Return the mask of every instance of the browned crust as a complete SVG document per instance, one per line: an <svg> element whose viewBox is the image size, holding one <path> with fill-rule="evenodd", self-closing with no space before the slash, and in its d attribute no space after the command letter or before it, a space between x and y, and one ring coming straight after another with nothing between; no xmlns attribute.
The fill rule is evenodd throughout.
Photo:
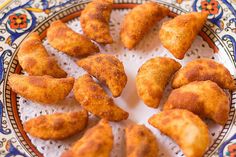
<svg viewBox="0 0 236 157"><path fill-rule="evenodd" d="M185 156L190 157L202 157L205 152L210 144L210 140L209 131L206 124L196 115L191 112L187 110L181 109L175 109L171 110L166 110L157 114L153 115L148 121L151 125L159 129L160 131L168 136L174 140L180 147L185 155Z"/></svg>
<svg viewBox="0 0 236 157"><path fill-rule="evenodd" d="M108 122L107 121L101 120L97 125L90 129L86 131L86 132L83 137L79 140L67 151L62 154L61 157L109 157L112 149L113 143L113 138L112 129Z"/></svg>
<svg viewBox="0 0 236 157"><path fill-rule="evenodd" d="M176 74L173 80L172 85L173 88L177 88L181 86L189 83L195 81L201 81L210 80L217 83L221 88L225 89L234 90L236 89L236 85L233 78L230 73L228 69L222 64L218 63L211 59L207 59L206 58L202 59L197 59L188 63L185 67L179 70Z"/></svg>
<svg viewBox="0 0 236 157"><path fill-rule="evenodd" d="M47 31L47 38L50 45L55 48L71 56L78 57L92 54L98 52L99 52L99 48L86 37L82 35L75 32L71 29L64 23L59 20L58 20L51 23L50 26Z"/></svg>
<svg viewBox="0 0 236 157"><path fill-rule="evenodd" d="M148 128L147 128L143 125L131 125L133 126L129 126L125 129L126 139L126 156L129 157L144 157L142 156L149 157L157 157L158 155L158 147L157 143L156 138Z"/></svg>
<svg viewBox="0 0 236 157"><path fill-rule="evenodd" d="M25 70L29 75L43 76L41 75L49 75L58 78L66 77L66 72L59 67L55 58L48 55L47 51L43 45L39 36L38 33L34 32L29 35L22 43L17 54L19 62L19 63L24 71Z"/></svg>
<svg viewBox="0 0 236 157"><path fill-rule="evenodd" d="M82 12L80 17L80 21L84 34L89 38L101 44L109 44L113 42L113 40L110 34L110 30L109 26L110 16L112 10L112 6L113 2L108 0L103 1L101 0L94 0L88 4Z"/></svg>
<svg viewBox="0 0 236 157"><path fill-rule="evenodd" d="M135 47L155 24L163 18L168 15L169 11L170 10L158 4L159 3L152 2L148 2L143 4L142 4L135 7L126 15L121 27L121 31L120 34L121 40L125 47L131 49Z"/></svg>
<svg viewBox="0 0 236 157"><path fill-rule="evenodd" d="M155 108L158 107L159 104L166 86L171 77L181 66L178 62L170 58L164 57L157 57L149 60L142 65L138 71L138 73L136 77L136 86L139 97L142 99L147 106Z"/></svg>
<svg viewBox="0 0 236 157"><path fill-rule="evenodd" d="M113 100L108 96L100 85L93 81L93 80L88 74L80 77L76 80L73 90L76 99L85 109L99 117L111 121L120 121L126 119L127 119L129 114L116 105Z"/></svg>
<svg viewBox="0 0 236 157"><path fill-rule="evenodd" d="M185 54L187 51L191 46L195 38L207 20L208 14L203 12L191 12L193 13L182 14L184 15L179 15L173 19L163 23L159 33L160 40L164 47L170 51L177 59L183 59Z"/></svg>
<svg viewBox="0 0 236 157"><path fill-rule="evenodd" d="M109 88L112 93L113 96L116 97L120 96L122 92L122 91L125 86L127 82L127 77L125 73L124 67L121 61L118 60L115 56L106 54L95 54L97 55L90 56L84 59L77 61L78 66L82 67L84 69L91 75L97 78L101 83L105 84Z"/></svg>
<svg viewBox="0 0 236 157"><path fill-rule="evenodd" d="M44 104L54 104L62 100L68 95L72 88L74 83L74 78L70 77L66 78L54 78L50 76L44 75L46 76L27 76L15 74L11 74L9 78L9 84L12 90L18 94L30 100Z"/></svg>
<svg viewBox="0 0 236 157"><path fill-rule="evenodd" d="M168 110L176 108L185 109L186 109L202 117L205 117L213 119L216 122L222 125L224 125L227 121L230 108L229 103L229 99L228 97L220 87L215 83L211 81L197 81L190 83L172 91L167 100L164 106L164 110Z"/></svg>
<svg viewBox="0 0 236 157"><path fill-rule="evenodd" d="M61 140L69 137L79 132L85 128L87 124L88 120L88 115L87 113L84 109L83 111L77 112L60 113L56 113L48 115L42 115L38 117L30 119L23 124L24 128L24 130L32 136L46 140L50 139L53 140Z"/></svg>

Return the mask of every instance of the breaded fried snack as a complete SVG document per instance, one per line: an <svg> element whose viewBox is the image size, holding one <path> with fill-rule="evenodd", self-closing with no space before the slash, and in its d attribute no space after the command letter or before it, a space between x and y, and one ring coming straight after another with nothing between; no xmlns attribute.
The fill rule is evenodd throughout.
<svg viewBox="0 0 236 157"><path fill-rule="evenodd" d="M155 108L159 105L161 99L165 88L172 75L179 69L181 68L181 66L178 62L173 59L165 57L157 57L149 60L144 63L140 68L136 77L136 86L139 97L142 99L147 106Z"/></svg>
<svg viewBox="0 0 236 157"><path fill-rule="evenodd" d="M30 100L44 104L53 104L58 102L64 99L69 94L73 87L74 82L74 78L70 77L66 78L54 78L50 76L47 75L43 76L27 76L16 74L11 74L9 78L9 84L12 90L23 97Z"/></svg>
<svg viewBox="0 0 236 157"><path fill-rule="evenodd" d="M21 65L22 69L26 71L29 75L40 76L45 75L49 75L53 77L58 78L66 77L67 73L59 67L55 58L48 55L47 51L43 45L40 38L39 33L35 32L29 35L21 44L19 50L17 54L19 63Z"/></svg>
<svg viewBox="0 0 236 157"><path fill-rule="evenodd" d="M81 14L80 19L81 26L84 33L87 37L101 44L111 44L113 41L112 37L110 34L110 30L109 25L110 17L112 10L112 8L113 0L94 0L88 4L84 9Z"/></svg>
<svg viewBox="0 0 236 157"><path fill-rule="evenodd" d="M83 35L79 34L75 32L71 29L64 23L59 20L58 20L51 23L50 26L47 31L47 38L50 45L56 49L65 53L68 55L75 57L77 57L89 55L94 53L99 52L99 48L86 37Z"/></svg>
<svg viewBox="0 0 236 157"><path fill-rule="evenodd" d="M164 47L170 51L176 59L183 59L185 54L191 46L198 33L199 33L203 26L206 22L207 21L208 13L204 12L191 12L193 13L188 13L181 15L179 15L170 21L164 22L160 30L159 34L160 40Z"/></svg>
<svg viewBox="0 0 236 157"><path fill-rule="evenodd" d="M177 88L194 81L201 81L210 80L217 83L220 87L224 89L235 90L236 86L234 80L229 71L223 64L218 63L212 59L208 59L204 58L206 59L197 59L190 62L184 67L177 72L173 79L172 86L173 88Z"/></svg>
<svg viewBox="0 0 236 157"><path fill-rule="evenodd" d="M148 128L143 125L130 125L132 126L128 126L125 130L126 140L126 156L129 157L157 157L158 155L158 145L156 139L156 138L153 134Z"/></svg>
<svg viewBox="0 0 236 157"><path fill-rule="evenodd" d="M70 149L62 154L61 157L110 157L110 155L113 145L113 136L112 129L108 122L103 120L101 120L97 125L90 129L86 131L82 138L77 141Z"/></svg>
<svg viewBox="0 0 236 157"><path fill-rule="evenodd" d="M78 66L82 67L85 70L91 75L98 79L101 83L105 84L109 88L111 92L114 97L117 97L121 95L122 91L125 86L127 82L127 77L125 73L124 67L121 61L114 56L113 55L103 54L95 54L97 55L90 56L81 60L77 61Z"/></svg>
<svg viewBox="0 0 236 157"><path fill-rule="evenodd" d="M168 110L164 111L152 116L149 120L149 123L156 128L171 138L179 145L183 152L186 157L202 157L207 149L209 145L210 138L209 136L209 132L207 126L198 116L187 110L179 109L174 109L172 110Z"/></svg>
<svg viewBox="0 0 236 157"><path fill-rule="evenodd" d="M121 40L125 47L129 49L133 48L137 45L156 23L168 15L169 11L169 9L158 4L159 3L152 2L149 2L142 4L135 7L126 15L122 25L120 34Z"/></svg>
<svg viewBox="0 0 236 157"><path fill-rule="evenodd" d="M51 114L47 115L42 115L38 117L30 119L23 124L24 130L32 136L42 139L47 140L49 139L54 140L61 140L69 137L81 131L87 126L88 116L87 111L83 110L79 112L58 113Z"/></svg>
<svg viewBox="0 0 236 157"><path fill-rule="evenodd" d="M182 109L186 109L202 117L206 117L211 119L220 124L223 125L227 122L228 118L229 110L230 110L229 99L227 95L225 93L217 84L213 82L208 80L209 81L195 81L176 89L171 92L164 106L164 110L168 110L176 108Z"/></svg>
<svg viewBox="0 0 236 157"><path fill-rule="evenodd" d="M90 112L101 118L111 121L119 121L127 119L129 114L125 111L123 110L114 103L113 99L108 96L100 85L95 82L88 74L85 74L77 79L75 82L73 90L76 99L84 108L85 109Z"/></svg>

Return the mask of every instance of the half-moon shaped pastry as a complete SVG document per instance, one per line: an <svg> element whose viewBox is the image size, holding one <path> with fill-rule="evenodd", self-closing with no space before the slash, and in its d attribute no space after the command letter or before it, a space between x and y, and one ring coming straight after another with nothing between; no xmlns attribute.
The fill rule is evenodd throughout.
<svg viewBox="0 0 236 157"><path fill-rule="evenodd" d="M236 88L235 82L228 69L221 64L214 61L215 60L209 59L197 59L195 60L190 62L184 67L177 72L173 79L172 86L173 88L177 88L184 85L194 81L199 81L210 80L217 83L221 88L232 90L235 90Z"/></svg>
<svg viewBox="0 0 236 157"><path fill-rule="evenodd" d="M58 20L51 23L50 26L47 31L47 38L50 45L56 49L65 53L69 55L74 57L78 57L92 54L98 52L99 52L99 48L86 37L82 35L75 32L71 29L64 23L59 20Z"/></svg>
<svg viewBox="0 0 236 157"><path fill-rule="evenodd" d="M229 105L229 99L222 89L215 83L211 81L207 80L209 81L197 81L190 83L172 91L169 96L164 106L164 110L168 110L176 108L185 109L186 109L202 117L206 117L209 118L222 125L224 125L227 121L230 108Z"/></svg>
<svg viewBox="0 0 236 157"><path fill-rule="evenodd" d="M49 75L57 78L66 77L66 72L59 67L54 57L50 57L47 52L41 41L40 36L35 32L31 34L23 41L17 54L19 62L19 63L24 71L25 70L29 75L43 76L41 75Z"/></svg>
<svg viewBox="0 0 236 157"><path fill-rule="evenodd" d="M170 51L175 57L179 59L183 59L185 54L187 51L191 46L198 33L199 33L206 21L208 16L208 13L202 12L191 12L193 13L188 13L183 15L179 15L170 21L164 22L160 30L159 34L160 40L164 47Z"/></svg>
<svg viewBox="0 0 236 157"><path fill-rule="evenodd" d="M136 77L136 86L139 97L142 99L147 106L155 108L159 105L162 95L167 84L171 77L177 70L181 68L181 66L178 62L173 59L165 57L157 57L149 60L144 63L140 68Z"/></svg>
<svg viewBox="0 0 236 157"><path fill-rule="evenodd" d="M208 129L206 125L198 116L187 110L178 109L175 109L171 110L167 110L153 116L149 119L149 123L156 128L171 138L179 145L186 157L202 157L204 153L209 145L210 138Z"/></svg>
<svg viewBox="0 0 236 157"><path fill-rule="evenodd" d="M108 96L100 85L95 82L88 74L85 74L77 79L75 82L73 90L76 99L83 107L83 108L101 118L111 121L120 121L128 118L128 113L120 108L114 103L113 99Z"/></svg>
<svg viewBox="0 0 236 157"><path fill-rule="evenodd" d="M78 66L82 67L84 69L91 75L97 78L100 82L105 84L106 85L107 85L111 92L114 97L117 97L121 95L122 91L125 86L127 82L127 76L126 76L122 62L112 55L104 54L95 54L97 55L90 56L86 58L82 59L77 62Z"/></svg>
<svg viewBox="0 0 236 157"><path fill-rule="evenodd" d="M61 140L71 136L81 131L86 127L88 119L88 116L87 111L83 110L84 111L76 112L60 113L56 113L48 115L42 115L38 117L30 119L23 124L24 128L24 130L32 136L42 139L47 140L49 139L54 140Z"/></svg>
<svg viewBox="0 0 236 157"><path fill-rule="evenodd" d="M50 76L46 75L44 76L27 76L15 74L11 74L9 78L9 84L12 90L23 97L30 100L41 103L46 104L51 104L56 103L64 99L70 92L73 87L74 82L74 78L70 77L66 78L54 78Z"/></svg>
<svg viewBox="0 0 236 157"><path fill-rule="evenodd" d="M97 125L90 129L86 131L82 138L76 142L75 143L70 149L62 154L61 157L110 157L110 155L113 145L113 136L112 129L108 122L103 120L101 120Z"/></svg>
<svg viewBox="0 0 236 157"><path fill-rule="evenodd" d="M158 145L156 139L156 138L150 130L143 125L133 125L131 126L130 126L125 129L126 139L126 156L129 157L157 157L158 155Z"/></svg>
<svg viewBox="0 0 236 157"><path fill-rule="evenodd" d="M159 3L151 2L147 2L147 3L139 5L134 8L126 15L122 25L120 34L122 43L123 43L125 47L131 49L135 47L143 38L154 25L163 18L168 15L169 11L170 10L158 4Z"/></svg>
<svg viewBox="0 0 236 157"><path fill-rule="evenodd" d="M109 44L113 42L113 40L110 34L110 30L109 25L110 17L112 10L112 8L113 0L94 0L88 4L84 9L81 14L80 19L81 26L84 33L87 37L101 44Z"/></svg>

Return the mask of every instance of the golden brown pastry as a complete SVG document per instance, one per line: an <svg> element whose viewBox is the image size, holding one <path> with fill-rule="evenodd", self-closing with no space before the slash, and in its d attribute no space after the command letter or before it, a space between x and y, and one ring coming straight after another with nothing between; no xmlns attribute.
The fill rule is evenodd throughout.
<svg viewBox="0 0 236 157"><path fill-rule="evenodd" d="M101 118L111 121L120 121L128 118L128 113L117 106L113 101L113 99L108 96L100 85L95 82L88 74L85 74L77 79L75 82L73 90L76 100L88 111L92 113Z"/></svg>
<svg viewBox="0 0 236 157"><path fill-rule="evenodd" d="M66 72L59 67L54 57L50 57L47 52L41 41L40 37L37 32L33 32L35 33L32 33L23 41L17 54L19 62L19 63L24 71L25 70L29 75L43 76L41 75L49 75L57 78L66 77Z"/></svg>
<svg viewBox="0 0 236 157"><path fill-rule="evenodd" d="M37 102L45 104L51 104L56 103L64 99L69 93L73 87L74 82L74 78L70 77L66 78L54 78L50 76L47 75L43 76L27 76L16 74L11 74L9 78L9 84L12 90L18 94L26 98L27 99Z"/></svg>
<svg viewBox="0 0 236 157"><path fill-rule="evenodd" d="M76 142L75 143L70 149L62 154L61 157L110 157L110 153L112 149L113 145L113 138L112 129L108 122L103 120L101 120L97 125L90 129L86 131L82 138Z"/></svg>
<svg viewBox="0 0 236 157"><path fill-rule="evenodd" d="M125 129L126 139L126 156L129 157L157 157L158 155L158 145L156 139L156 138L150 130L143 125L133 125L131 126L130 126Z"/></svg>
<svg viewBox="0 0 236 157"><path fill-rule="evenodd" d="M105 84L106 85L107 85L111 92L114 97L117 97L121 95L122 91L125 86L127 82L127 76L126 76L122 62L112 55L104 54L95 54L97 55L90 56L84 59L79 60L77 63L78 65L84 69L91 75L92 75L97 78L100 82Z"/></svg>
<svg viewBox="0 0 236 157"><path fill-rule="evenodd" d="M61 140L71 136L81 131L86 127L88 119L88 116L87 111L83 110L84 111L76 112L60 113L56 113L48 115L42 115L38 117L30 119L23 124L24 130L32 136L42 139L47 140L49 139L54 140Z"/></svg>
<svg viewBox="0 0 236 157"><path fill-rule="evenodd" d="M169 9L159 5L158 3L152 2L147 2L147 3L139 5L134 8L126 15L122 25L120 34L122 43L123 43L125 47L131 49L135 47L142 39L155 24L163 18L168 15L169 11Z"/></svg>
<svg viewBox="0 0 236 157"><path fill-rule="evenodd" d="M58 20L51 23L50 26L47 31L47 38L50 45L55 48L71 56L78 57L87 55L99 52L99 48L86 37L82 35L75 32L71 29L64 23L59 20Z"/></svg>
<svg viewBox="0 0 236 157"><path fill-rule="evenodd" d="M176 0L177 3L181 4L183 1L184 0Z"/></svg>
<svg viewBox="0 0 236 157"><path fill-rule="evenodd" d="M159 33L160 40L164 47L170 51L175 57L179 59L183 59L185 54L187 51L191 46L198 33L199 33L206 21L208 16L208 13L202 12L191 12L193 13L189 13L182 15L180 15L169 21L163 23Z"/></svg>
<svg viewBox="0 0 236 157"><path fill-rule="evenodd" d="M230 108L229 103L229 99L222 89L215 83L211 81L207 80L209 81L197 81L190 83L172 91L169 96L164 106L164 110L168 110L176 108L185 109L186 109L202 117L205 117L213 119L216 122L222 125L224 125L227 121Z"/></svg>
<svg viewBox="0 0 236 157"><path fill-rule="evenodd" d="M209 145L210 138L208 129L206 125L198 116L187 110L178 109L174 109L172 110L167 110L153 116L149 119L149 123L171 138L179 145L186 157L202 157L204 153Z"/></svg>
<svg viewBox="0 0 236 157"><path fill-rule="evenodd" d="M113 42L113 40L110 34L109 24L111 12L112 12L112 8L113 0L94 0L88 4L84 9L81 14L80 19L81 26L84 33L87 37L101 44L109 44Z"/></svg>
<svg viewBox="0 0 236 157"><path fill-rule="evenodd" d="M181 66L179 63L174 60L170 58L164 57L157 57L149 60L144 63L140 68L136 77L136 86L139 97L142 99L147 106L155 108L159 105L162 95L167 84L171 77Z"/></svg>
<svg viewBox="0 0 236 157"><path fill-rule="evenodd" d="M236 89L236 86L233 78L227 68L222 65L223 64L218 63L211 59L197 59L195 60L190 62L184 67L177 72L173 79L172 86L173 88L177 88L184 85L194 81L199 81L210 80L217 83L220 87L225 89L234 90Z"/></svg>

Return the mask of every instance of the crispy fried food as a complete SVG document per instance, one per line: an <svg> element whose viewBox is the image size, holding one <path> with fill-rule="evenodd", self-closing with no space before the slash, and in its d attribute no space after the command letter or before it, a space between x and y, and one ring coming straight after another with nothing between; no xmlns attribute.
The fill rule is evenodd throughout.
<svg viewBox="0 0 236 157"><path fill-rule="evenodd" d="M191 46L198 33L199 33L206 21L208 16L208 13L202 12L191 12L193 13L189 13L182 15L180 15L171 20L164 23L161 28L159 34L160 40L164 47L170 51L175 57L179 59L183 59L185 54L187 51Z"/></svg>
<svg viewBox="0 0 236 157"><path fill-rule="evenodd" d="M95 77L102 83L103 83L108 86L113 96L116 97L120 96L121 93L127 82L127 76L126 76L122 62L112 55L104 54L98 54L79 60L77 63L79 66L86 70L89 74L94 76Z"/></svg>
<svg viewBox="0 0 236 157"><path fill-rule="evenodd" d="M77 79L75 82L73 90L76 100L88 111L92 113L101 118L103 118L110 121L120 121L128 118L128 113L117 106L113 101L113 99L108 96L100 85L95 82L88 74L85 74Z"/></svg>
<svg viewBox="0 0 236 157"><path fill-rule="evenodd" d="M56 103L64 99L69 93L73 87L74 82L74 78L70 77L66 78L54 78L50 76L47 75L43 76L27 76L15 74L11 74L9 78L9 84L12 90L18 94L26 98L27 99L37 102L45 104L51 104Z"/></svg>
<svg viewBox="0 0 236 157"><path fill-rule="evenodd" d="M167 110L153 116L149 119L149 123L171 138L179 145L186 157L202 157L204 153L209 145L210 138L208 129L206 125L198 116L187 110L178 109L174 109L172 110Z"/></svg>
<svg viewBox="0 0 236 157"><path fill-rule="evenodd" d="M49 75L57 78L66 77L66 72L59 67L54 57L50 57L47 52L41 41L39 34L35 32L31 34L23 41L17 54L19 62L19 63L24 71L25 70L30 75L42 76L43 75Z"/></svg>
<svg viewBox="0 0 236 157"><path fill-rule="evenodd" d="M99 52L99 48L86 37L82 35L75 32L71 29L64 23L59 20L58 20L51 23L50 26L47 31L47 38L50 45L55 48L71 56L78 57L87 55Z"/></svg>
<svg viewBox="0 0 236 157"><path fill-rule="evenodd" d="M126 151L127 157L157 157L158 155L158 145L155 137L151 131L143 125L134 125L127 127L125 131L126 135Z"/></svg>
<svg viewBox="0 0 236 157"><path fill-rule="evenodd" d="M136 86L139 97L142 99L147 106L155 108L159 105L162 95L167 84L171 77L181 66L178 62L170 58L164 57L157 57L149 60L143 64L140 68L136 77Z"/></svg>
<svg viewBox="0 0 236 157"><path fill-rule="evenodd" d="M197 59L195 60L190 62L183 68L179 70L176 74L173 79L172 86L173 88L177 88L184 85L194 81L201 81L210 80L217 83L221 88L232 90L235 90L236 88L235 82L228 69L221 64L214 61L215 60L209 59Z"/></svg>
<svg viewBox="0 0 236 157"><path fill-rule="evenodd" d="M147 3L140 5L137 6L130 11L125 17L124 21L122 25L120 34L122 43L123 43L125 47L131 49L135 47L142 39L155 24L163 18L168 15L169 11L169 9L159 5L158 3L152 2L147 2Z"/></svg>
<svg viewBox="0 0 236 157"><path fill-rule="evenodd" d="M62 154L61 157L110 157L110 153L112 149L113 143L113 138L112 129L108 122L103 120L101 120L97 125L85 132L84 136L79 140L67 151Z"/></svg>
<svg viewBox="0 0 236 157"><path fill-rule="evenodd" d="M109 44L113 42L113 40L110 34L109 24L111 12L112 12L112 8L113 0L94 0L88 4L84 9L81 14L80 19L81 26L84 33L87 37L99 43L104 44Z"/></svg>
<svg viewBox="0 0 236 157"><path fill-rule="evenodd" d="M183 1L184 0L176 0L177 3L181 4Z"/></svg>
<svg viewBox="0 0 236 157"><path fill-rule="evenodd" d="M87 111L83 110L79 112L58 113L56 113L48 115L42 115L38 117L30 119L23 124L24 130L32 136L42 139L47 140L49 139L54 140L61 140L71 136L81 131L86 127L88 120L88 116Z"/></svg>
<svg viewBox="0 0 236 157"><path fill-rule="evenodd" d="M211 81L207 80L209 81L197 81L190 83L172 91L167 100L164 106L164 110L168 110L176 108L185 109L186 109L202 117L205 117L210 118L216 122L222 125L224 125L227 121L230 108L229 105L229 99L222 89L215 83Z"/></svg>

